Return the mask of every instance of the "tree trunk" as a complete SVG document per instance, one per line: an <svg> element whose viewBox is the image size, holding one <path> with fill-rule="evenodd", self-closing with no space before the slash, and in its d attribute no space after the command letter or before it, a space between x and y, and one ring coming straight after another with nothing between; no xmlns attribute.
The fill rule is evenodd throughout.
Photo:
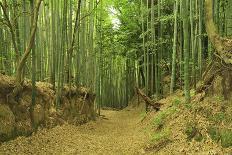
<svg viewBox="0 0 232 155"><path fill-rule="evenodd" d="M189 19L188 14L189 16L188 5L188 1L183 0L182 3L183 3L182 8L183 6L183 15L182 13L183 18L183 22L184 38L184 87L185 97L186 103L189 103L190 101L190 85L189 78L190 80L189 71L189 53L190 55L189 48L189 40L190 42L189 35Z"/></svg>
<svg viewBox="0 0 232 155"><path fill-rule="evenodd" d="M214 25L213 16L213 0L205 0L205 11L206 9L205 17L206 29L208 36L218 55L226 64L232 64L232 39L224 38L220 37L220 36L217 29L215 23Z"/></svg>
<svg viewBox="0 0 232 155"><path fill-rule="evenodd" d="M34 15L33 23L31 29L30 37L28 45L18 65L16 72L16 86L13 90L12 93L9 94L7 98L8 98L8 102L15 104L16 103L15 98L18 94L18 93L22 91L23 87L22 86L23 79L22 78L22 74L23 68L25 65L27 59L29 55L34 44L35 36L37 28L37 24L39 12L40 5L42 1L43 0L38 0L38 1L35 8Z"/></svg>
<svg viewBox="0 0 232 155"><path fill-rule="evenodd" d="M172 60L172 70L170 90L170 93L171 95L174 91L175 82L176 78L176 60L177 44L177 21L179 1L180 0L176 0L174 9L175 15L174 31L173 47Z"/></svg>

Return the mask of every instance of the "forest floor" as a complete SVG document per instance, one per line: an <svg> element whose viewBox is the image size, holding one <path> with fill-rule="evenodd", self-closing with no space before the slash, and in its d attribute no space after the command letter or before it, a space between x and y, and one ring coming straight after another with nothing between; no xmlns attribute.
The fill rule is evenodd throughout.
<svg viewBox="0 0 232 155"><path fill-rule="evenodd" d="M153 111L146 113L144 111L144 103L140 103L140 106L135 108L129 107L121 111L105 110L101 110L101 116L96 121L92 121L80 126L76 126L67 124L50 129L42 129L35 133L29 137L18 137L17 139L0 144L0 155L29 154L85 154L89 155L94 154L102 154L106 155L113 154L119 155L142 154L158 154L162 155L167 154L216 155L232 154L232 106L230 101L225 101L217 96L211 97L207 97L202 101L195 101L191 104L185 104L182 91L158 101L163 105L158 112ZM134 106L138 105L136 95L131 102ZM195 100L202 97L196 95Z"/></svg>
<svg viewBox="0 0 232 155"><path fill-rule="evenodd" d="M102 117L96 121L93 121L81 126L76 126L65 124L65 125L56 127L52 129L44 129L39 131L30 137L19 137L15 140L4 143L0 146L0 154L65 154L140 154L144 153L143 147L148 143L149 139L148 135L143 131L145 131L141 125L141 112L138 110L132 110L128 108L121 111L101 110Z"/></svg>

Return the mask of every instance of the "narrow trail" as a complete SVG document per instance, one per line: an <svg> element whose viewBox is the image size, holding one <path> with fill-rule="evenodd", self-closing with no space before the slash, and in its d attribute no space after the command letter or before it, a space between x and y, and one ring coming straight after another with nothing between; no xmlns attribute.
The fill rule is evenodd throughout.
<svg viewBox="0 0 232 155"><path fill-rule="evenodd" d="M103 110L102 114L104 117L94 122L90 122L86 124L81 126L65 125L56 127L52 129L46 130L42 130L30 137L20 137L15 140L5 143L0 146L0 154L67 154L121 154L141 154L143 149L144 145L148 143L149 139L144 130L140 124L140 112L128 109L121 111L117 111Z"/></svg>

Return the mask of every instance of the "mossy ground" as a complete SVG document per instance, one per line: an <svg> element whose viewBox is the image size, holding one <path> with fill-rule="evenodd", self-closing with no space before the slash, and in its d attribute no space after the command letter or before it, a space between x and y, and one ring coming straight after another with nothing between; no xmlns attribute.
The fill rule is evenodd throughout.
<svg viewBox="0 0 232 155"><path fill-rule="evenodd" d="M190 104L185 104L183 94L184 93L178 93L161 100L162 103L164 103L164 107L160 111L149 117L154 118L150 120L152 134L150 147L155 149L147 149L151 154L155 152L157 154L208 154L213 153L224 154L228 154L232 153L232 129L231 131L232 123L232 106L229 102L224 100L223 97L218 96L210 97L206 97L203 101L197 102L193 102ZM161 143L166 145L160 149L156 149ZM167 141L168 139L169 143L163 143L163 141ZM194 93L191 94L194 96Z"/></svg>

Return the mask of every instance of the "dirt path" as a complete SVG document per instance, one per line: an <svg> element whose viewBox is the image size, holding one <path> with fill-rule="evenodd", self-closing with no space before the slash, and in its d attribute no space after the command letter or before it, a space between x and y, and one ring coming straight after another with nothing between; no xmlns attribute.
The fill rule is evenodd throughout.
<svg viewBox="0 0 232 155"><path fill-rule="evenodd" d="M122 111L102 111L102 113L105 117L95 122L91 122L85 125L81 126L64 125L48 130L44 130L40 131L36 134L30 137L20 137L15 140L5 143L0 146L0 154L66 154L120 154L142 154L143 146L147 143L149 139L146 135L140 124L140 112L126 109Z"/></svg>

